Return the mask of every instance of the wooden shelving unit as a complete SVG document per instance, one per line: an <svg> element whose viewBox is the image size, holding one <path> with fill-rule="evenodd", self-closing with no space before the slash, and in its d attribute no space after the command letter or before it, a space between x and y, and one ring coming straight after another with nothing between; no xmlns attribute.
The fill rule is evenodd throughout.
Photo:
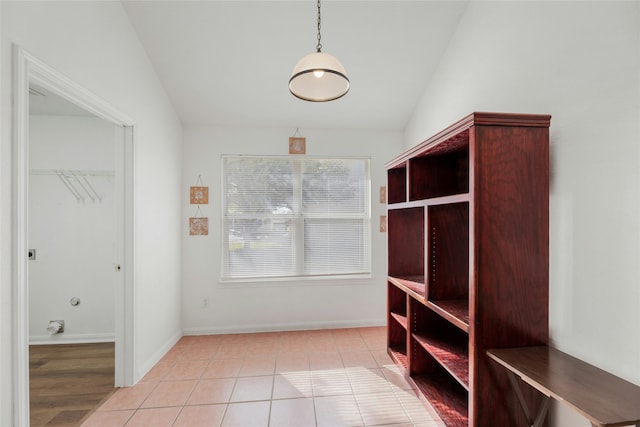
<svg viewBox="0 0 640 427"><path fill-rule="evenodd" d="M510 390L507 375L488 361L486 350L505 347L544 345L548 343L548 243L549 133L550 115L474 113L387 163L388 193L388 335L389 354L402 368L418 394L430 403L448 426L508 427L527 424Z"/></svg>

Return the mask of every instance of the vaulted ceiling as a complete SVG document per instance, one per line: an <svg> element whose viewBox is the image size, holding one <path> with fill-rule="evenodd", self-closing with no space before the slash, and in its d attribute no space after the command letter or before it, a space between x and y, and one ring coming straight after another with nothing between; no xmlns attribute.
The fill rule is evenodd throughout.
<svg viewBox="0 0 640 427"><path fill-rule="evenodd" d="M326 103L310 103L295 98L288 92L288 82L292 69L299 59L316 49L317 5L315 0L205 1L125 1L124 8L183 123L244 126L393 129L403 129L457 27L466 6L466 1L430 1L424 0L356 1L326 0L322 2L322 50L339 58L347 70L351 83L350 92L341 99Z"/></svg>

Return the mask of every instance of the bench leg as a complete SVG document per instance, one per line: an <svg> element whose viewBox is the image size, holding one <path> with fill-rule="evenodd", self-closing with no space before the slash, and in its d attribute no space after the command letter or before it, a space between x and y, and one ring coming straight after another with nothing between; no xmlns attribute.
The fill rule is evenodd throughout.
<svg viewBox="0 0 640 427"><path fill-rule="evenodd" d="M542 394L541 400L535 420L533 420L521 389L517 378L513 372L507 370L508 377L512 387L518 399L529 426L534 427L540 427L543 423L547 415L550 398Z"/></svg>
<svg viewBox="0 0 640 427"><path fill-rule="evenodd" d="M535 421L532 425L532 427L540 427L543 423L546 417L548 411L549 403L550 399L546 396L542 395L541 401Z"/></svg>

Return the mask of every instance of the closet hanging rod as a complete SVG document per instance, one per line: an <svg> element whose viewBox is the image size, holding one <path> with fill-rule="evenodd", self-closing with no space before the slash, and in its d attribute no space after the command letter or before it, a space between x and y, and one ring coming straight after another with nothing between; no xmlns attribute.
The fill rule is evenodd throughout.
<svg viewBox="0 0 640 427"><path fill-rule="evenodd" d="M87 177L108 176L114 176L114 171L82 170L43 169L33 169L29 172L33 175L56 175L62 183L78 202L84 202L86 197L90 198L93 203L97 200L102 203L102 198L95 189Z"/></svg>

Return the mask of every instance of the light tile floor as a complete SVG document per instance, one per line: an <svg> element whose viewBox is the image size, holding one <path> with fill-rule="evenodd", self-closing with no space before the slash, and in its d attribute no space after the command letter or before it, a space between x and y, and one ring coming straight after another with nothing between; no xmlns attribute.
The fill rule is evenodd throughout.
<svg viewBox="0 0 640 427"><path fill-rule="evenodd" d="M197 427L201 426L280 427L402 426L439 427L444 425L431 408L420 402L386 352L386 327L364 328L183 337L136 386L118 389L106 402L83 423L83 427L118 427L150 426Z"/></svg>

